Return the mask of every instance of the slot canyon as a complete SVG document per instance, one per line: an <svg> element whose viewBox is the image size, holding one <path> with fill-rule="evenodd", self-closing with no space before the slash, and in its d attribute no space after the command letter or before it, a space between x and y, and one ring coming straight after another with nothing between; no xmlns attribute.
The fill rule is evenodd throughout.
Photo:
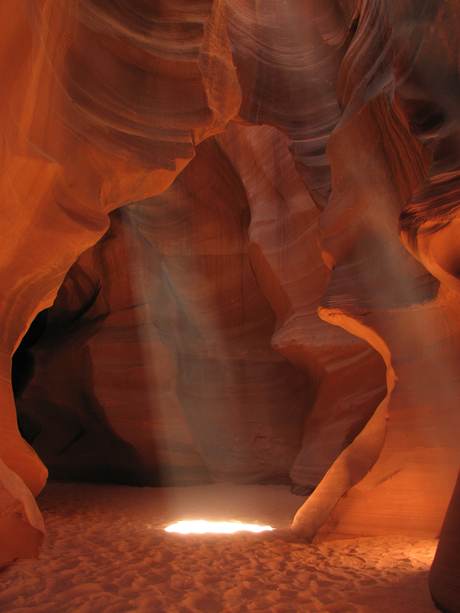
<svg viewBox="0 0 460 613"><path fill-rule="evenodd" d="M276 613L429 613L460 613L460 0L1 0L0 147L0 611L7 613L243 613L254 610ZM165 525L186 518L273 524L273 532L236 536L164 536ZM412 569L390 597L379 582L378 568L391 581L399 581L392 555ZM416 604L403 594L418 594L417 570L426 599ZM233 571L219 570L218 559L227 560Z"/></svg>

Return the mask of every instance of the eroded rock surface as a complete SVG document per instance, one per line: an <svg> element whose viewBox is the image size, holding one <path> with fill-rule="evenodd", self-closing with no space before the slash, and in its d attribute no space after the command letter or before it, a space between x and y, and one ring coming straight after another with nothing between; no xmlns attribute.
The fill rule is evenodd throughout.
<svg viewBox="0 0 460 613"><path fill-rule="evenodd" d="M0 456L35 495L46 482L46 468L19 434L10 378L12 356L36 314L52 306L42 338L17 355L14 375L21 430L56 477L134 480L140 483L190 483L225 480L243 482L291 482L298 493L316 489L296 517L293 529L310 538L397 533L431 536L438 534L456 480L460 458L458 397L459 311L458 238L458 2L350 1L241 0L136 2L29 0L21 4L5 0L0 9L5 28L0 51L2 158L0 176L2 245L0 346ZM434 598L453 612L459 600L444 599L442 582L432 580ZM443 568L457 569L457 560L440 545ZM452 538L445 528L440 543Z"/></svg>
<svg viewBox="0 0 460 613"><path fill-rule="evenodd" d="M288 149L289 141L274 128L234 127L222 137L209 139L197 147L197 155L171 187L162 194L112 213L110 230L94 249L85 253L71 269L48 316L46 333L32 350L37 369L33 380L16 404L24 424L38 420L41 428L33 444L55 478L103 478L105 465L114 480L132 482L138 472L140 482L169 484L213 479L240 482L287 482L290 475L295 491L312 491L335 459L364 426L385 394L385 367L380 355L354 336L322 322L316 315L329 273L316 246L316 229L319 213L297 171ZM142 454L144 466L135 467L113 439L111 452L102 423L106 418L106 427ZM286 239L281 243L275 236L282 217ZM350 372L360 364L364 376L357 381ZM92 460L76 463L78 456Z"/></svg>
<svg viewBox="0 0 460 613"><path fill-rule="evenodd" d="M116 3L41 1L30 0L20 4L8 0L0 6L0 17L6 25L0 46L0 77L3 92L0 108L2 170L0 174L2 244L0 302L3 318L0 333L0 394L1 400L0 455L7 466L22 478L35 495L45 485L47 470L19 433L10 379L11 356L36 315L51 305L68 270L81 253L102 237L109 225L108 212L122 205L165 190L194 155L194 142L223 128L239 110L240 92L231 58L230 45L223 20L223 3L197 2L151 5L145 2L131 9L122 1Z"/></svg>
<svg viewBox="0 0 460 613"><path fill-rule="evenodd" d="M0 460L1 507L0 514L0 569L16 558L38 557L45 535L45 530L42 517L32 494L23 481L16 473L11 470Z"/></svg>

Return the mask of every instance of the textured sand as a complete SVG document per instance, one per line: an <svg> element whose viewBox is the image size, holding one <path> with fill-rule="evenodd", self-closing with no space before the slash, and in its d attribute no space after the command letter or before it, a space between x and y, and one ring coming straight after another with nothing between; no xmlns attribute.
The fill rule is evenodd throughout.
<svg viewBox="0 0 460 613"><path fill-rule="evenodd" d="M170 489L134 488L115 486L49 484L38 499L47 527L47 537L40 559L20 561L0 572L0 612L5 613L237 613L251 611L282 613L312 612L333 613L420 613L436 612L427 588L428 571L437 542L404 537L370 538L333 542L312 546L293 536L287 530L293 515L304 499L290 495L288 487L218 485ZM164 527L175 520L200 518L212 520L237 520L272 525L276 530L259 534L239 533L232 535L179 535L165 532Z"/></svg>

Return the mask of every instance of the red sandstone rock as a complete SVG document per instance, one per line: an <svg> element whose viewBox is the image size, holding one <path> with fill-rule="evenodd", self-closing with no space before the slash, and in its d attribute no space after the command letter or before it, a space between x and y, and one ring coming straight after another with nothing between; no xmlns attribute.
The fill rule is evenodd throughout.
<svg viewBox="0 0 460 613"><path fill-rule="evenodd" d="M31 0L21 4L7 0L0 6L0 17L6 26L0 45L0 80L3 88L0 109L2 171L0 175L2 245L0 303L3 319L0 328L0 396L1 400L0 455L6 465L20 476L35 495L46 481L46 469L19 434L10 382L11 356L37 313L52 304L66 273L82 251L97 242L108 226L107 212L117 207L164 190L194 155L193 142L221 129L238 111L240 94L232 64L221 3L187 2L187 8L179 4L157 6L155 12L147 2L139 7L144 15L140 22L138 11L127 9L123 3L68 2Z"/></svg>
<svg viewBox="0 0 460 613"><path fill-rule="evenodd" d="M94 249L84 254L70 272L49 315L46 333L33 350L36 362L35 377L17 404L22 419L38 419L41 429L33 444L55 477L108 479L155 484L189 483L223 479L239 482L285 482L299 449L311 381L270 347L275 318L249 266L247 231L249 220L248 203L240 182L213 138L198 146L196 157L168 191L154 198L130 206L112 216L111 229Z"/></svg>
<svg viewBox="0 0 460 613"><path fill-rule="evenodd" d="M320 213L300 178L288 149L289 140L273 128L234 128L217 137L240 174L247 194L251 211L251 223L249 227L249 252L251 264L260 285L278 317L271 344L300 370L308 373L312 386L312 407L304 424L302 448L290 472L295 491L308 491L314 489L337 456L355 437L369 419L385 395L385 367L381 355L369 348L368 344L338 328L332 328L318 317L317 311L326 288L330 272L322 260L316 241L317 229ZM352 375L357 370L361 373L360 379Z"/></svg>
<svg viewBox="0 0 460 613"><path fill-rule="evenodd" d="M334 502L350 485L357 484L340 503L320 530L319 538L380 533L437 535L452 491L460 458L456 438L450 435L460 426L455 399L458 394L458 384L450 365L456 362L458 354L458 317L455 297L413 260L403 248L397 237L398 217L406 202L422 182L431 162L430 153L421 148L389 94L383 92L376 98L376 92L384 84L391 86L393 75L391 56L391 35L382 28L390 17L376 4L367 6L349 50L351 56L360 52L356 47L362 38L382 40L383 47L370 69L368 86L364 89L357 75L359 65L345 57L341 70L353 73L339 77L339 84L355 83L343 99L347 104L340 124L329 140L328 153L332 168L333 190L320 220L321 245L326 259L334 268L320 310L321 317L364 338L379 351L387 364L389 393L386 437L378 436L379 445L368 447L357 466L354 458L362 453L362 435L345 451L296 517L295 531L314 537L309 518L315 518L315 526L319 528ZM346 155L353 147L353 156Z"/></svg>
<svg viewBox="0 0 460 613"><path fill-rule="evenodd" d="M382 533L433 535L439 531L458 470L458 323L458 31L458 2L425 3L372 0L304 3L244 0L138 3L82 1L30 0L21 4L4 0L0 12L5 28L0 45L2 153L0 226L2 230L0 353L0 457L36 493L43 487L47 471L18 433L10 381L11 357L35 315L52 303L67 271L85 249L95 244L108 229L107 211L138 200L114 220L106 240L84 255L65 282L45 336L36 348L37 376L20 402L42 397L41 415L52 413L52 394L64 408L77 387L80 408L55 425L57 447L53 450L49 433L40 450L51 461L59 446L68 444L68 469L95 431L106 446L87 461L89 468L123 450L123 465L145 476L170 466L196 478L259 480L290 477L302 487L314 486L337 454L341 454L297 517L295 529L311 538ZM451 611L458 610L458 560L449 553L449 527L442 532L438 562L453 583L441 584L434 566L432 585L436 600ZM143 390L136 400L136 418L155 430L144 439L125 414L132 385ZM128 249L143 264L120 271L122 231ZM226 129L232 119L245 124L271 124L257 128L230 126L223 137L203 139ZM195 145L202 141L198 156L169 190L170 184L195 155ZM151 404L144 402L152 379L159 381ZM60 387L51 394L39 383L49 377ZM320 253L331 274L321 263L313 244L318 223ZM165 401L170 422L160 420L158 406ZM457 518L455 494L445 526ZM148 329L148 342L140 342L139 328ZM61 345L58 330L74 350ZM75 370L65 372L63 356ZM140 285L131 285L140 271Z"/></svg>
<svg viewBox="0 0 460 613"><path fill-rule="evenodd" d="M321 322L316 313L329 274L316 247L315 230L319 214L295 168L284 138L273 128L233 128L218 144L211 140L198 146L196 157L164 195L125 208L120 215L112 215L111 229L95 249L85 253L71 270L49 315L46 333L33 350L36 362L36 375L17 405L25 428L28 420L38 420L35 447L55 478L78 478L171 484L212 478L248 482L285 482L290 471L295 488L312 490L344 447L351 442L383 398L384 373L378 353L371 356L367 344L335 328ZM297 207L298 225L292 221L281 244L275 238L282 208L292 214ZM280 316L273 339L274 317L258 286L249 265ZM358 384L348 369L358 366L360 359L368 373ZM272 248L286 249L283 268L271 256ZM270 348L270 342L297 366L297 372ZM275 267L269 279L259 253ZM256 238L271 219L272 234ZM271 184L283 183L283 189L273 194ZM123 445L117 436L133 446L130 452ZM253 208L248 240L249 207ZM143 458L134 459L136 449ZM270 166L276 158L280 165Z"/></svg>
<svg viewBox="0 0 460 613"><path fill-rule="evenodd" d="M0 568L18 558L38 557L45 535L45 531L42 518L33 496L21 478L11 470L0 460L1 509L0 514Z"/></svg>
<svg viewBox="0 0 460 613"><path fill-rule="evenodd" d="M327 139L339 120L341 113L337 101L336 87L339 67L351 39L351 25L357 1L329 0L299 3L294 0L279 2L275 0L227 0L227 24L233 52L233 58L242 90L240 116L246 123L274 125L291 139L290 148L298 170L317 205L324 208L331 188L329 163L325 153Z"/></svg>
<svg viewBox="0 0 460 613"><path fill-rule="evenodd" d="M443 523L438 546L431 570L429 582L431 593L436 604L441 610L453 613L460 611L460 590L459 579L460 557L460 532L458 519L460 512L460 479L458 479Z"/></svg>

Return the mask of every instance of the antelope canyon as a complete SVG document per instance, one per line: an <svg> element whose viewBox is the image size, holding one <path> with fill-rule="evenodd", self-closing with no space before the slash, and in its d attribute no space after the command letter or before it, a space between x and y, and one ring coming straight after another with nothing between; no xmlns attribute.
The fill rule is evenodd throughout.
<svg viewBox="0 0 460 613"><path fill-rule="evenodd" d="M460 0L1 0L0 195L0 612L167 613L321 612L326 613L460 613L460 376ZM168 525L188 520L255 524L273 529L255 534L164 534Z"/></svg>

